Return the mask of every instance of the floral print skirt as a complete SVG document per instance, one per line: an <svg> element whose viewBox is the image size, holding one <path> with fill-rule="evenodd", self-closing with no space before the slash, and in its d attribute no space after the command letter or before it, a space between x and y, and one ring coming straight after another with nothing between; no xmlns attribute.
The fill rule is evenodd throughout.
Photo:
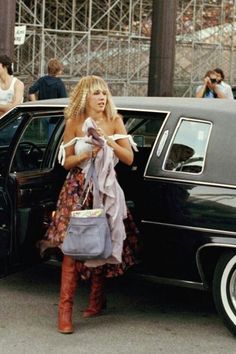
<svg viewBox="0 0 236 354"><path fill-rule="evenodd" d="M70 217L71 210L79 210L78 204L82 192L84 181L84 175L79 168L72 169L67 176L59 196L56 209L51 222L43 240L40 242L41 254L49 247L60 247L64 239ZM135 264L136 252L138 249L138 231L131 214L128 209L127 218L124 222L126 233L126 238L123 245L122 262L119 264L107 264L93 268L86 267L82 261L75 260L77 269L81 278L86 280L90 278L91 272L99 273L103 272L106 277L114 277L122 274L131 266ZM89 207L92 202L92 196L90 193L86 200L85 207Z"/></svg>

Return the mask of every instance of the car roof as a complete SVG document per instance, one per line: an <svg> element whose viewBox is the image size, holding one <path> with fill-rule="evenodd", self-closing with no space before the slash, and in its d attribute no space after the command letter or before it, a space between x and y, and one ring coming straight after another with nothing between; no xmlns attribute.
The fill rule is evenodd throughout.
<svg viewBox="0 0 236 354"><path fill-rule="evenodd" d="M236 113L236 100L226 99L205 99L199 98L177 97L146 97L139 96L135 97L131 96L114 96L114 102L118 109L132 110L149 111L158 111L171 112L175 111L176 113L188 115L190 116L197 112L200 113L201 111L203 116L208 115L208 112L217 112L218 114L222 113L231 115ZM69 100L68 98L61 98L59 99L52 99L36 101L28 101L21 104L20 106L25 107L31 107L35 106L42 107L67 107Z"/></svg>
<svg viewBox="0 0 236 354"><path fill-rule="evenodd" d="M24 102L19 106L27 106L27 107L37 106L44 107L42 106L52 107L56 106L57 107L59 106L64 107L68 105L68 98L59 98L55 99L40 100L32 101L28 101Z"/></svg>

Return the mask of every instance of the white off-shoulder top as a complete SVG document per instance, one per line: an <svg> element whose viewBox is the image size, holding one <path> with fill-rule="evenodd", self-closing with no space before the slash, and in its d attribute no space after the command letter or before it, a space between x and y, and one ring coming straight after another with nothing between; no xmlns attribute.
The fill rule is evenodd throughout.
<svg viewBox="0 0 236 354"><path fill-rule="evenodd" d="M75 152L75 154L78 155L82 153L87 151L91 151L93 147L93 145L91 137L85 136L83 137L76 137L66 143L62 142L60 146L58 156L58 160L61 165L64 165L65 161L65 148L69 146L76 145L74 146ZM138 151L137 146L137 145L134 141L131 135L127 134L128 135L118 134L113 135L108 136L115 141L121 139L128 138L130 143L132 147L135 151ZM79 166L82 167L84 166Z"/></svg>

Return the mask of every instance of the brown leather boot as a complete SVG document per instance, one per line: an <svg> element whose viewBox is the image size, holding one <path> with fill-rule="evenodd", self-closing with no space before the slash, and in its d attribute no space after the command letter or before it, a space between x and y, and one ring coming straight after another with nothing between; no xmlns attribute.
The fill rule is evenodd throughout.
<svg viewBox="0 0 236 354"><path fill-rule="evenodd" d="M78 273L76 267L76 261L72 259L72 258L68 256L64 256L62 264L61 281L60 297L58 313L58 332L65 334L73 333L72 317L72 313L73 301L76 290L78 277Z"/></svg>
<svg viewBox="0 0 236 354"><path fill-rule="evenodd" d="M88 307L83 313L83 317L86 318L102 315L102 309L106 308L106 299L104 293L105 277L103 273L97 274L92 273L91 278L91 289L89 297L89 303Z"/></svg>

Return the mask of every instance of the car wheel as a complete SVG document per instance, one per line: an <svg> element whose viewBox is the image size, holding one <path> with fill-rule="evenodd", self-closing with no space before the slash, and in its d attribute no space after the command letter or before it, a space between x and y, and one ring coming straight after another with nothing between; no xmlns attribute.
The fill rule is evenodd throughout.
<svg viewBox="0 0 236 354"><path fill-rule="evenodd" d="M236 335L236 254L233 252L227 252L221 256L217 264L214 272L213 283L213 295L216 308L223 321L232 334Z"/></svg>

